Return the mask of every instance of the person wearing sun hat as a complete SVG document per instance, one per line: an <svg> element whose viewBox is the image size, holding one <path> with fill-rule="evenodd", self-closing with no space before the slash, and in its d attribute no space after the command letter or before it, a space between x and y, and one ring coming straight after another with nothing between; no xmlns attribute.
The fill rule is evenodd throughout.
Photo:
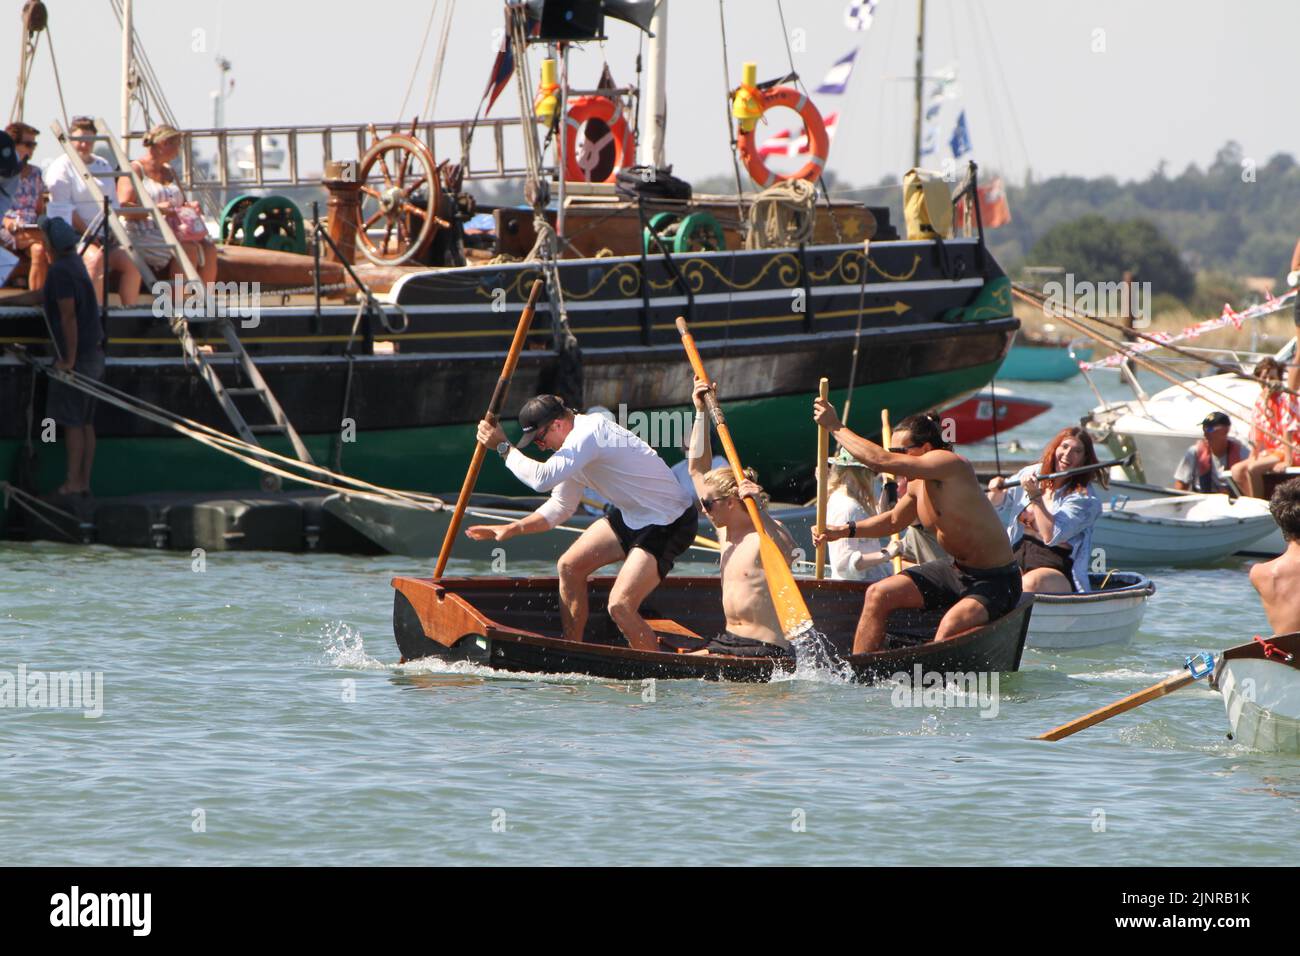
<svg viewBox="0 0 1300 956"><path fill-rule="evenodd" d="M828 484L827 524L844 525L851 529L848 537L828 542L827 553L832 579L841 580L876 581L890 574L889 560L899 553L899 545L878 538L860 537L854 533L857 523L869 519L880 512L875 498L874 473L842 447L837 454L828 460L831 467Z"/></svg>
<svg viewBox="0 0 1300 956"><path fill-rule="evenodd" d="M561 617L565 639L582 642L588 615L587 586L589 577L606 564L624 561L608 597L608 613L633 649L659 650L658 638L639 612L640 605L669 573L678 557L691 545L698 531L698 512L691 496L679 484L666 463L645 441L605 415L576 413L557 395L538 395L523 404L517 417L523 433L516 445L511 445L499 423L484 418L478 425L477 440L500 454L507 468L530 489L551 494L550 500L526 518L503 525L480 525L465 529L470 538L504 540L516 535L545 532L570 519L581 503L584 489L592 489L612 505L607 515L590 525L558 561ZM546 461L533 460L521 450L532 445L555 453Z"/></svg>

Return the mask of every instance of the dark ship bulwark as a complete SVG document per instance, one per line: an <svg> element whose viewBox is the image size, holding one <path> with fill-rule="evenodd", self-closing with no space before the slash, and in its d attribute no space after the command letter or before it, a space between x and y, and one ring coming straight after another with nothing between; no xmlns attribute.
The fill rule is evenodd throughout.
<svg viewBox="0 0 1300 956"><path fill-rule="evenodd" d="M809 400L824 375L838 404L852 375L855 385L850 423L871 434L884 406L895 420L986 384L1005 355L1018 324L1011 314L1009 281L978 240L872 242L865 263L862 245L817 245L798 248L674 255L675 276L661 256L561 260L559 267L569 324L581 350L582 404L632 416L687 409L691 376L672 322L686 314L724 399L734 436L770 487L794 487L812 472L815 444ZM393 286L384 316L364 315L353 338L357 308L265 305L255 323L237 323L242 341L316 459L383 486L440 491L458 486L478 414L486 406L529 285L542 271L532 263L439 269L407 275ZM257 487L259 475L247 467L117 408L100 405L94 489L100 496L162 490L235 490ZM180 414L227 431L230 425L209 390L186 368L166 321L140 309L114 311L109 318L108 384ZM24 444L29 404L39 427L45 383L27 368L6 358L0 368L0 475L13 475ZM508 416L537 391L563 391L548 304L543 301L505 409ZM0 317L0 339L41 351L48 341L44 320L30 310L5 309ZM63 469L61 450L35 441L37 478L42 489L56 485ZM479 483L483 492L518 493L521 489L502 469L486 468ZM855 370L853 352L861 313L860 348ZM269 439L268 447L290 454L288 444ZM192 319L200 344L206 328Z"/></svg>

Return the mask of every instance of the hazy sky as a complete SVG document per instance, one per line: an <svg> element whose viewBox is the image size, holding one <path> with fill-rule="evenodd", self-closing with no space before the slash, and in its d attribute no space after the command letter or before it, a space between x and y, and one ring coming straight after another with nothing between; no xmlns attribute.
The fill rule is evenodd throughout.
<svg viewBox="0 0 1300 956"><path fill-rule="evenodd" d="M946 103L939 140L946 145L957 110L964 109L978 160L1020 181L1028 164L1037 179L1062 173L1142 178L1164 158L1173 174L1193 162L1204 167L1226 139L1236 139L1260 164L1277 151L1297 152L1297 136L1284 92L1292 87L1296 45L1300 38L1300 2L1264 0L928 0L927 74L956 64L960 96ZM236 87L226 109L230 125L393 121L411 79L431 9L428 0L369 0L350 4L276 0L136 0L137 29L182 126L210 126L217 53L231 60ZM795 67L811 89L837 58L859 45L858 65L847 95L815 97L822 111L843 114L829 164L842 178L861 184L900 173L911 163L911 84L900 79L911 72L917 0L880 0L871 30L851 33L842 22L847 0L784 0L786 24L795 40ZM776 0L724 0L731 72L724 80L717 0L671 0L668 158L686 178L731 172L723 86L737 83L742 59L757 59L760 78L779 76L789 68ZM46 0L69 113L94 112L119 125L120 36L108 0ZM493 32L503 20L498 0L458 0L436 117L472 117L493 62ZM611 20L607 47L593 44L572 54L574 84L594 85L605 56L618 82L633 82L638 30ZM47 47L41 43L24 117L44 131L59 112ZM0 43L0 76L16 76L20 1L7 0L8 39ZM437 40L436 23L404 114L409 118L422 106ZM492 115L518 114L513 86L500 99ZM47 131L36 161L57 154ZM769 124L772 132L790 124L786 113Z"/></svg>

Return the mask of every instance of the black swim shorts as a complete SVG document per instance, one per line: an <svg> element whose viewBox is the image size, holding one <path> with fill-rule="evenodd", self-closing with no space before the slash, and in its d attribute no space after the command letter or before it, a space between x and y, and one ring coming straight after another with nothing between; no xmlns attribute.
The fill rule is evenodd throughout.
<svg viewBox="0 0 1300 956"><path fill-rule="evenodd" d="M746 658L769 657L794 659L793 649L758 640L743 637L727 632L721 632L707 643L702 649L714 654L722 654Z"/></svg>
<svg viewBox="0 0 1300 956"><path fill-rule="evenodd" d="M1018 603L1022 593L1021 569L1014 562L1004 566L984 569L969 568L956 564L951 558L929 562L906 569L901 572L911 578L921 592L926 610L947 610L964 598L973 598L985 608L991 621L1010 612Z"/></svg>
<svg viewBox="0 0 1300 956"><path fill-rule="evenodd" d="M693 504L669 525L650 525L635 530L628 527L619 509L611 509L607 518L616 535L625 555L630 554L633 548L640 548L648 552L656 558L660 580L665 579L679 556L691 546L698 532L699 513Z"/></svg>

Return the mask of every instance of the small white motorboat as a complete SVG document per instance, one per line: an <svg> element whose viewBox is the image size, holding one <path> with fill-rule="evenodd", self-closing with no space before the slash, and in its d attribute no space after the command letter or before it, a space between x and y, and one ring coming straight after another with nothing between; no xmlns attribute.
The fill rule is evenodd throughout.
<svg viewBox="0 0 1300 956"><path fill-rule="evenodd" d="M1036 594L1030 620L1026 645L1037 649L1070 650L1130 642L1139 629L1144 616L1146 600L1155 592L1155 585L1150 579L1137 572L1117 572L1090 575L1093 591L1085 593L1059 594Z"/></svg>
<svg viewBox="0 0 1300 956"><path fill-rule="evenodd" d="M1181 494L1135 501L1120 494L1105 504L1093 532L1093 549L1103 549L1106 567L1168 565L1181 566L1216 562L1251 546L1277 530L1266 501L1213 494Z"/></svg>
<svg viewBox="0 0 1300 956"><path fill-rule="evenodd" d="M1142 500L1197 494L1148 484L1129 482L1112 476L1109 489L1115 494L1125 496L1132 500ZM1276 557L1285 551L1287 546L1275 522L1263 537L1239 549L1237 554L1255 557ZM1258 504L1251 503L1257 499L1248 499L1241 506L1247 510L1255 510L1262 514L1268 510L1268 502L1260 500Z"/></svg>
<svg viewBox="0 0 1300 956"><path fill-rule="evenodd" d="M1225 652L1219 662L1214 675L1214 686L1222 693L1234 741L1256 750L1300 753L1300 632L1262 639L1257 637L1254 642Z"/></svg>

